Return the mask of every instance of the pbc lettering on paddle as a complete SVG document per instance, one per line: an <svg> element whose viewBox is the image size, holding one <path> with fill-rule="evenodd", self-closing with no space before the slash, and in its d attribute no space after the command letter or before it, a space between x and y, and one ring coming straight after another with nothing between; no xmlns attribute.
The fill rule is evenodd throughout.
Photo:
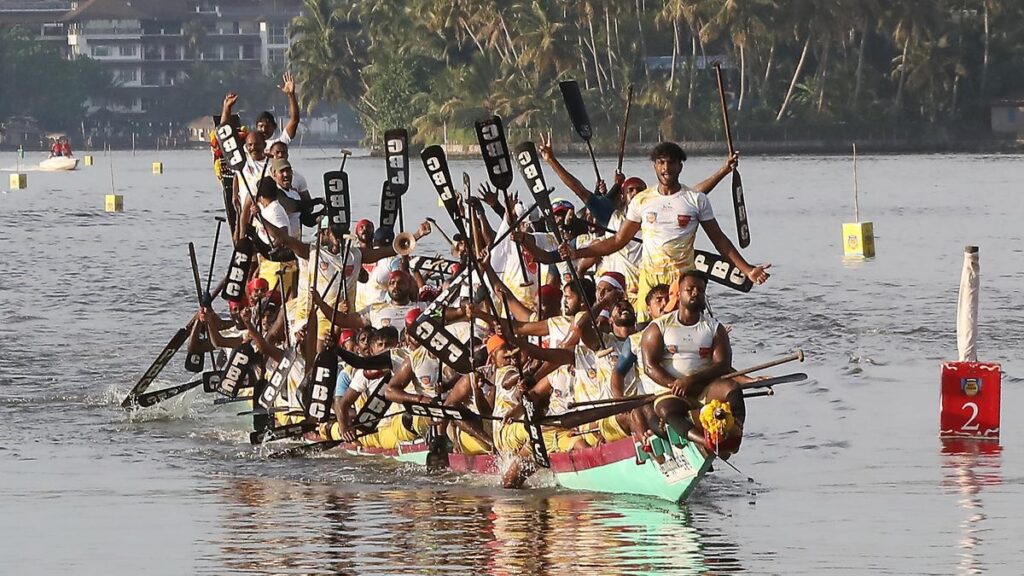
<svg viewBox="0 0 1024 576"><path fill-rule="evenodd" d="M521 169L523 175L531 192L535 195L545 193L547 189L540 167L539 159L534 142L524 142L517 147L516 152L516 157Z"/></svg>
<svg viewBox="0 0 1024 576"><path fill-rule="evenodd" d="M223 154L222 162L226 163L228 167L234 170L239 170L245 165L245 158L242 145L234 128L229 124L224 124L216 128L215 134Z"/></svg>
<svg viewBox="0 0 1024 576"><path fill-rule="evenodd" d="M414 339L425 347L442 362L451 366L460 372L467 373L471 371L468 349L433 318L425 314L421 314L413 325L411 333Z"/></svg>
<svg viewBox="0 0 1024 576"><path fill-rule="evenodd" d="M238 394L243 379L248 375L251 370L255 353L250 343L246 343L233 351L227 363L227 367L224 374L223 378L218 386L217 391L225 396L234 397Z"/></svg>
<svg viewBox="0 0 1024 576"><path fill-rule="evenodd" d="M506 189L511 185L512 177L509 154L502 124L500 117L495 116L475 123L478 141L491 183L500 189Z"/></svg>
<svg viewBox="0 0 1024 576"><path fill-rule="evenodd" d="M336 381L338 361L337 353L331 348L320 353L316 360L311 383L306 389L303 403L306 407L306 412L308 417L318 423L321 422L329 416L332 385Z"/></svg>
<svg viewBox="0 0 1024 576"><path fill-rule="evenodd" d="M286 383L294 365L295 359L297 354L295 349L291 348L285 353L281 361L275 369L261 394L260 393L258 404L265 409L270 409L282 389Z"/></svg>
<svg viewBox="0 0 1024 576"><path fill-rule="evenodd" d="M384 416L391 403L384 397L384 390L388 384L389 378L382 378L374 389L370 397L366 403L356 416L354 422L355 426L359 432L366 434L373 433Z"/></svg>
<svg viewBox="0 0 1024 576"><path fill-rule="evenodd" d="M335 233L347 233L350 227L350 194L347 173L340 171L331 171L324 173L325 196L329 223Z"/></svg>
<svg viewBox="0 0 1024 576"><path fill-rule="evenodd" d="M409 179L408 174L408 132L404 129L392 129L385 132L385 153L387 176L387 181L391 186L391 190L399 197L407 191Z"/></svg>
<svg viewBox="0 0 1024 576"><path fill-rule="evenodd" d="M384 181L381 194L381 201L380 216L379 220L381 228L394 228L398 218L400 200L399 196L392 188L389 182Z"/></svg>
<svg viewBox="0 0 1024 576"><path fill-rule="evenodd" d="M753 286L752 282L730 262L715 254L695 249L694 267L699 271L707 275L711 280L728 287L744 292L749 292Z"/></svg>
<svg viewBox="0 0 1024 576"><path fill-rule="evenodd" d="M233 302L238 302L242 300L244 293L244 285L252 260L253 247L247 239L244 238L239 241L235 247L230 261L229 268L222 296L225 300Z"/></svg>

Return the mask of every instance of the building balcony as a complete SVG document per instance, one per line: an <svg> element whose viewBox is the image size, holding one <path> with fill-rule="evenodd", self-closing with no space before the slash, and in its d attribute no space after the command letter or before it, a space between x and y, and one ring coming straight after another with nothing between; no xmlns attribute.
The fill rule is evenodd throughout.
<svg viewBox="0 0 1024 576"><path fill-rule="evenodd" d="M125 37L138 37L142 35L143 31L141 27L131 28L93 28L80 28L70 31L68 35L81 35L90 39L99 39Z"/></svg>

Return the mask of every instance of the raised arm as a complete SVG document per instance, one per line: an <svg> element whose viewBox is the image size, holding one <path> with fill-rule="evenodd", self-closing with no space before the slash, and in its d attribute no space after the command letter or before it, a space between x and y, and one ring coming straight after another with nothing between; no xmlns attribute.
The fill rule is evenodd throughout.
<svg viewBox="0 0 1024 576"><path fill-rule="evenodd" d="M294 79L290 73L283 74L283 84L280 89L287 95L289 102L289 120L283 129L283 133L287 134L290 139L294 139L296 134L300 119L300 109L295 90Z"/></svg>
<svg viewBox="0 0 1024 576"><path fill-rule="evenodd" d="M239 95L232 91L227 93L223 101L220 119L221 124L229 124L233 106L237 100Z"/></svg>
<svg viewBox="0 0 1024 576"><path fill-rule="evenodd" d="M737 151L728 157L722 167L706 179L694 186L693 189L706 194L709 194L725 176L732 172L738 163L739 156Z"/></svg>
<svg viewBox="0 0 1024 576"><path fill-rule="evenodd" d="M564 184L585 203L589 201L592 192L585 187L579 180L564 168L554 155L551 145L551 140L550 135L542 135L540 144L538 147L538 152Z"/></svg>
<svg viewBox="0 0 1024 576"><path fill-rule="evenodd" d="M598 241L578 250L574 250L565 245L559 248L560 255L564 258L578 259L600 257L609 255L620 250L635 237L640 228L640 223L626 219L622 224L615 235Z"/></svg>

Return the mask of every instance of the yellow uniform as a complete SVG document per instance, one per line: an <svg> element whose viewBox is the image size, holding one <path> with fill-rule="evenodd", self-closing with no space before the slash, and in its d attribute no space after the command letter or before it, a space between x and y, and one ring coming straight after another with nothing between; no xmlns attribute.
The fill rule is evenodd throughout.
<svg viewBox="0 0 1024 576"><path fill-rule="evenodd" d="M682 189L671 195L662 195L655 186L636 195L629 204L625 219L640 224L640 233L643 243L641 254L636 302L643 303L650 289L659 284L671 284L677 280L680 273L694 267L694 241L699 223L714 219L713 211L706 195L682 185ZM649 320L646 309L642 308L638 314L638 321Z"/></svg>

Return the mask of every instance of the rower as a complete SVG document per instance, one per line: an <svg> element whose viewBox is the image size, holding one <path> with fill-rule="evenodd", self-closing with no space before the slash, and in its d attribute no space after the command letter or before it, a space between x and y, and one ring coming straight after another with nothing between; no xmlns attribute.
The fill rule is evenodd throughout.
<svg viewBox="0 0 1024 576"><path fill-rule="evenodd" d="M656 385L645 372L641 344L641 340L646 324L642 325L636 324L636 314L633 318L634 326L620 351L619 356L611 376L611 388L613 397L620 397L619 392L623 394L632 386L636 389L635 394L645 394L654 393ZM647 317L658 318L662 316L669 299L669 286L661 284L650 289L646 297ZM648 404L632 412L630 424L631 432L640 441L640 435L650 433L649 423L654 417L653 408ZM619 315L613 310L613 325L618 324Z"/></svg>
<svg viewBox="0 0 1024 576"><path fill-rule="evenodd" d="M340 358L347 364L360 367L355 369L349 381L345 382L344 389L340 377L333 397L333 409L336 421L324 431L327 438L340 439L350 442L354 441L357 433L354 420L357 410L362 407L385 378L390 379L394 362L391 352L398 344L398 334L392 327L374 332L370 340L369 355L352 354L343 349L338 350ZM397 418L393 417L387 422L383 421L379 423L376 433L360 438L359 443L367 446L384 447L380 437L381 431Z"/></svg>
<svg viewBox="0 0 1024 576"><path fill-rule="evenodd" d="M679 433L686 434L690 440L725 459L739 450L745 418L745 407L742 389L736 381L720 379L731 370L732 354L728 333L724 326L705 312L706 277L698 271L686 271L679 279L680 304L677 312L666 314L652 322L643 333L641 344L645 372L655 384L653 392L658 395L653 406L655 414ZM708 443L700 423L701 407L715 402L732 423L717 442Z"/></svg>
<svg viewBox="0 0 1024 576"><path fill-rule="evenodd" d="M643 241L636 301L643 301L651 287L663 283L672 285L681 273L694 268L694 241L699 224L722 256L731 262L754 283L761 284L767 280L770 264L751 266L736 249L717 223L707 195L737 164L738 156L734 153L717 172L693 188L684 185L678 180L687 155L676 143L662 142L652 150L650 157L658 178L658 185L645 190L632 199L628 207L624 221L615 235L577 250L565 245L559 246L559 253L565 260L605 256L621 250L640 231ZM649 320L644 315L640 320Z"/></svg>
<svg viewBox="0 0 1024 576"><path fill-rule="evenodd" d="M246 161L239 173L242 178L234 178L232 183L234 194L233 199L235 208L238 212L239 221L246 219L247 215L243 210L250 200L249 193L256 193L259 183L269 172L269 157L266 156L263 137L258 133L253 131L246 134L244 147L246 154Z"/></svg>

